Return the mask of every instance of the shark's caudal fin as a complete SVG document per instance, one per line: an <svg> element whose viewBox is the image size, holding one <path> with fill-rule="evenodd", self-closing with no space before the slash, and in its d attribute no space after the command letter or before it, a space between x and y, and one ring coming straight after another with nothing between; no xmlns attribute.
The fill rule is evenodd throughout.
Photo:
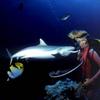
<svg viewBox="0 0 100 100"><path fill-rule="evenodd" d="M42 46L47 46L47 45L44 41L44 40L40 38L40 42L39 45Z"/></svg>
<svg viewBox="0 0 100 100"><path fill-rule="evenodd" d="M6 49L7 53L10 58L11 58L11 54L7 48Z"/></svg>
<svg viewBox="0 0 100 100"><path fill-rule="evenodd" d="M8 49L6 48L7 53L10 59L10 65L12 62L12 56Z"/></svg>

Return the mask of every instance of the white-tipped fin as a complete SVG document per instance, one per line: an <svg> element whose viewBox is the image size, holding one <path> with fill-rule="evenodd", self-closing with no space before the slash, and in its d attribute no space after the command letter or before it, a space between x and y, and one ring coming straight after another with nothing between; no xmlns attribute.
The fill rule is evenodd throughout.
<svg viewBox="0 0 100 100"><path fill-rule="evenodd" d="M43 46L47 46L47 44L43 41L44 40L40 38L40 44L39 45Z"/></svg>
<svg viewBox="0 0 100 100"><path fill-rule="evenodd" d="M6 49L7 53L9 57L10 58L11 58L11 54L7 48Z"/></svg>
<svg viewBox="0 0 100 100"><path fill-rule="evenodd" d="M8 49L6 48L7 53L10 59L10 65L12 62L12 56Z"/></svg>

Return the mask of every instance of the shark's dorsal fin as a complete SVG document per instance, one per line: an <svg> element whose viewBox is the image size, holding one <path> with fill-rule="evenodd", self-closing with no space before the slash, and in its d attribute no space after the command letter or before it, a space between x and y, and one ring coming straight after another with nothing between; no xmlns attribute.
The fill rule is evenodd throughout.
<svg viewBox="0 0 100 100"><path fill-rule="evenodd" d="M44 40L40 38L40 42L39 45L42 46L47 46L47 44L43 41Z"/></svg>

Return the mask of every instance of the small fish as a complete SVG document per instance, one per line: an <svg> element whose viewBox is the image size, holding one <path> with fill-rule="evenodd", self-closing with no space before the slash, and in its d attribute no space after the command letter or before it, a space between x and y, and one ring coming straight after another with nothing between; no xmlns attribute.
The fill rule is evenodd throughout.
<svg viewBox="0 0 100 100"><path fill-rule="evenodd" d="M62 21L66 21L70 16L71 15L68 15L61 18Z"/></svg>
<svg viewBox="0 0 100 100"><path fill-rule="evenodd" d="M11 64L10 69L11 70L7 71L7 74L9 78L6 80L9 81L9 79L14 79L21 75L23 73L24 69L24 67L22 63L18 62L16 62L14 67L14 65L12 65Z"/></svg>

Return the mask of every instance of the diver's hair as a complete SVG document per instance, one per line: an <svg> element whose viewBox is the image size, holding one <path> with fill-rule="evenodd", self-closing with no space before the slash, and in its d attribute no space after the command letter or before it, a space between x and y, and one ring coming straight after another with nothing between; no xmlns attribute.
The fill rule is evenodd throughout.
<svg viewBox="0 0 100 100"><path fill-rule="evenodd" d="M71 31L68 35L68 37L75 40L75 38L78 38L85 37L89 36L88 32L84 30L75 30Z"/></svg>

